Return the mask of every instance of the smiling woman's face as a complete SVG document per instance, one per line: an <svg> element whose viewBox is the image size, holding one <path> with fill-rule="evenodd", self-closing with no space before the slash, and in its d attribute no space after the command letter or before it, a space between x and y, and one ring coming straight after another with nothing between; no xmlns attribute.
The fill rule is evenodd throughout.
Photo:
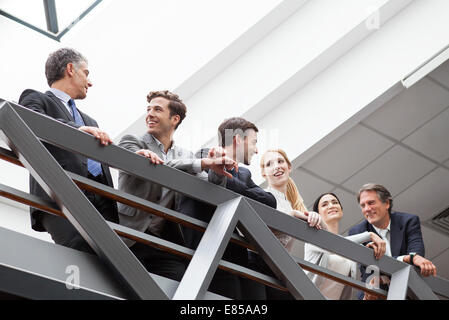
<svg viewBox="0 0 449 320"><path fill-rule="evenodd" d="M319 213L324 221L325 222L327 223L333 220L337 220L338 221L342 218L343 214L343 212L340 204L337 198L334 196L330 194L326 194L321 198L319 202L318 209Z"/></svg>
<svg viewBox="0 0 449 320"><path fill-rule="evenodd" d="M288 179L290 175L291 169L288 164L286 160L280 153L276 152L267 152L264 158L264 166L263 175L266 179L269 185L273 187L273 186L282 187L288 183Z"/></svg>

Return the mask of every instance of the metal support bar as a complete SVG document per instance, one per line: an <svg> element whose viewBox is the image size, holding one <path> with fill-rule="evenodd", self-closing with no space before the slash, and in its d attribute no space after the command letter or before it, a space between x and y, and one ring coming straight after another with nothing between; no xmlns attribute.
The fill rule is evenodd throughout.
<svg viewBox="0 0 449 320"><path fill-rule="evenodd" d="M449 299L449 280L442 278L438 276L433 276L429 277L423 278L423 281L431 288L433 292L448 299Z"/></svg>
<svg viewBox="0 0 449 320"><path fill-rule="evenodd" d="M202 299L214 275L219 262L227 246L231 235L238 221L238 213L242 197L240 197L217 207L211 220L203 236L187 269L173 298L178 300L185 299Z"/></svg>
<svg viewBox="0 0 449 320"><path fill-rule="evenodd" d="M77 184L80 189L90 191L111 199L128 205L145 211L151 214L157 215L166 219L183 225L190 228L204 232L207 226L207 223L176 211L167 208L125 192L116 189L81 176L69 171L65 171L68 176ZM16 165L23 167L22 163L17 158L14 153L9 150L0 147L0 158ZM231 237L230 241L251 249L254 249L244 238L235 233Z"/></svg>
<svg viewBox="0 0 449 320"><path fill-rule="evenodd" d="M157 170L144 159L131 152L115 146L102 147L90 136L54 120L31 111L16 104L0 100L0 118L2 118L2 124L10 121L4 117L6 108L14 109L39 138L45 141L71 151L76 152L118 168L142 178L157 183L193 198L214 205L219 205L240 196L231 191L198 179L190 175L165 166L158 166ZM248 198L243 199L256 210L255 216L259 215L262 223L294 237L321 247L326 250L333 252L365 265L377 265L384 274L392 275L404 268L404 264L389 257L384 257L379 260L375 260L371 250L328 232L315 230L309 227L303 222ZM410 290L414 285L413 294L419 289L418 296L434 298L435 296L425 282L413 271L410 276ZM15 139L24 133L20 130L16 130L14 135L6 134ZM423 291L412 280L415 275L418 279ZM449 288L439 289L442 293Z"/></svg>
<svg viewBox="0 0 449 320"><path fill-rule="evenodd" d="M130 297L146 299L166 299L168 298L151 277L146 270L123 242L107 224L103 218L85 196L67 175L61 167L14 110L9 106L3 106L0 110L0 127L3 131L7 143L14 152L18 155L19 159L43 188L56 202L61 208L65 215L83 237L129 291Z"/></svg>
<svg viewBox="0 0 449 320"><path fill-rule="evenodd" d="M260 218L254 210L244 199L245 205L239 213L241 224L239 227L247 238L257 247L263 258L270 268L286 285L292 295L297 299L307 299L320 300L324 298L320 291L311 281L302 269L298 265L267 226Z"/></svg>
<svg viewBox="0 0 449 320"><path fill-rule="evenodd" d="M103 263L97 256L58 245L0 227L0 269L0 291L29 299L45 299L68 300L81 299L85 300L124 299L128 297L124 287L116 280ZM180 282L153 274L151 275L167 296L172 297ZM205 299L227 299L221 296L208 292Z"/></svg>
<svg viewBox="0 0 449 320"><path fill-rule="evenodd" d="M389 287L387 299L390 300L405 300L407 296L407 292L410 272L411 270L411 266L407 266L392 275L391 280Z"/></svg>
<svg viewBox="0 0 449 320"><path fill-rule="evenodd" d="M159 249L164 250L188 259L192 258L194 254L194 250L175 244L154 236L117 224L111 222L107 222L110 227L119 235ZM2 196L49 213L64 217L65 217L55 203L45 201L40 198L2 184L0 184L0 196ZM222 259L219 263L218 268L262 283L269 286L282 290L286 290L284 286L277 279Z"/></svg>
<svg viewBox="0 0 449 320"><path fill-rule="evenodd" d="M292 256L295 261L305 270L322 276L339 283L344 284L376 296L383 299L386 298L388 293L385 290L372 288L367 288L365 283L347 276L345 276L339 273L312 263L304 260L295 256Z"/></svg>
<svg viewBox="0 0 449 320"><path fill-rule="evenodd" d="M46 19L47 27L48 31L53 32L51 33L57 34L59 31L57 17L56 9L55 0L43 0Z"/></svg>
<svg viewBox="0 0 449 320"><path fill-rule="evenodd" d="M422 300L438 300L438 298L437 297L426 283L416 271L416 269L411 269L409 279L409 291L414 297L414 298Z"/></svg>

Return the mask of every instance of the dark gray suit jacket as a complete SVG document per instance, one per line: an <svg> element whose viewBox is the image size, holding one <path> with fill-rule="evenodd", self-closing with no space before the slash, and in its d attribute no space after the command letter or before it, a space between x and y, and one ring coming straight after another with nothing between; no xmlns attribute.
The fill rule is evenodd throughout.
<svg viewBox="0 0 449 320"><path fill-rule="evenodd" d="M42 93L31 89L27 89L20 95L19 104L36 112L43 114L68 125L78 129L80 125L75 124L74 120L71 114L67 109L55 95L49 91ZM73 153L57 147L50 144L44 143L45 146L62 167L64 169L85 177L88 175L87 166L87 158L81 154ZM30 208L32 228L37 231L46 231L40 221L42 215L47 214L34 208ZM30 193L48 201L52 201L45 191L41 188L38 182L30 175ZM96 121L80 111L81 116L86 126L90 126L99 127ZM102 164L103 173L108 185L112 187L113 183L111 175L108 166ZM110 221L118 222L118 216L115 202L114 211L103 214L104 217Z"/></svg>

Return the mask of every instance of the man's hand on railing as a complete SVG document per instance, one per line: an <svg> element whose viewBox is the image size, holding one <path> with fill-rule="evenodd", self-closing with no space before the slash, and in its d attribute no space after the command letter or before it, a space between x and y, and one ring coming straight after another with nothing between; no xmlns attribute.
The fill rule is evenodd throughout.
<svg viewBox="0 0 449 320"><path fill-rule="evenodd" d="M135 153L143 156L149 159L154 164L162 164L165 162L161 159L160 159L158 155L152 151L151 151L147 149L141 149L135 152Z"/></svg>
<svg viewBox="0 0 449 320"><path fill-rule="evenodd" d="M234 177L227 171L231 171L233 169L238 173L238 166L237 162L230 158L226 156L226 151L223 147L215 146L209 149L207 158L203 158L201 164L202 170L210 169L216 173L221 176L225 176L229 178Z"/></svg>
<svg viewBox="0 0 449 320"><path fill-rule="evenodd" d="M201 161L201 166L202 170L204 170L208 169L213 171L217 174L221 176L225 176L229 178L233 178L232 174L227 171L234 169L233 168L237 171L238 171L238 166L237 162L232 159L225 156L221 156L223 157L213 158L203 158Z"/></svg>
<svg viewBox="0 0 449 320"><path fill-rule="evenodd" d="M112 141L107 133L96 127L88 126L82 126L78 128L79 130L92 135L97 139L99 139L102 145L108 145L113 143L113 141Z"/></svg>
<svg viewBox="0 0 449 320"><path fill-rule="evenodd" d="M373 232L370 232L371 240L372 242L369 243L365 246L371 248L375 251L374 252L375 259L379 259L385 254L386 250L386 242L379 237L378 235Z"/></svg>
<svg viewBox="0 0 449 320"><path fill-rule="evenodd" d="M422 276L426 277L431 276L431 275L436 276L436 266L429 260L419 255L415 255L413 259L413 264L418 267L420 268ZM410 257L409 255L404 257L404 262L409 263L410 263Z"/></svg>

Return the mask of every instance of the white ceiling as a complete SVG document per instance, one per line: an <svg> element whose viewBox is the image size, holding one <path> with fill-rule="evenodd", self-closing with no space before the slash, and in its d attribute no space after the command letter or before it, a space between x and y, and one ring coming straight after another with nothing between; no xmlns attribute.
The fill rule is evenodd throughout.
<svg viewBox="0 0 449 320"><path fill-rule="evenodd" d="M365 183L373 182L385 185L393 195L393 210L416 214L421 218L423 236L426 248L426 256L436 264L440 276L449 278L449 237L422 224L449 206L449 61L448 61L408 90L404 91L381 107L378 111L369 116L344 135L294 171L293 178L297 183L309 209L318 195L324 192L334 191L341 199L344 209L344 216L340 228L341 233L346 233L351 226L361 221L363 217L356 201L357 190Z"/></svg>

